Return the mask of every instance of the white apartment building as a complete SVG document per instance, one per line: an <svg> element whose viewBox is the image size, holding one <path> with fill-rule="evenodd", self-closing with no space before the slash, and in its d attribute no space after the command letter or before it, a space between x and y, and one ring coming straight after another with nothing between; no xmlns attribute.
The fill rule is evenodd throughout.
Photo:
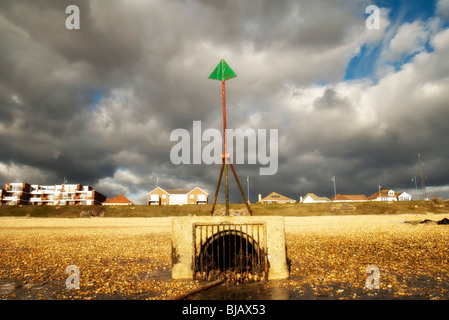
<svg viewBox="0 0 449 320"><path fill-rule="evenodd" d="M106 200L106 197L100 193L96 191L90 186L83 186L79 184L45 185L29 184L24 182L22 183L7 183L1 193L1 205L99 205Z"/></svg>

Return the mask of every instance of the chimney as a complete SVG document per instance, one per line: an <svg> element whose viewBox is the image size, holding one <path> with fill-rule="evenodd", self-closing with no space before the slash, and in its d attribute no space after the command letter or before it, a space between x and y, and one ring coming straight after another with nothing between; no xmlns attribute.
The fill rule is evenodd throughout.
<svg viewBox="0 0 449 320"><path fill-rule="evenodd" d="M258 194L258 202L261 202L262 196L261 198L261 194Z"/></svg>
<svg viewBox="0 0 449 320"><path fill-rule="evenodd" d="M302 195L301 197L300 195L300 203L302 203L303 199Z"/></svg>

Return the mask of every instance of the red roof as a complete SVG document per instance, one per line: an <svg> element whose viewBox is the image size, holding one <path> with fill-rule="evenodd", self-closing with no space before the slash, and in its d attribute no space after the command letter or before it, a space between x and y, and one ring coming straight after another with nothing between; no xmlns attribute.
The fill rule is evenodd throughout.
<svg viewBox="0 0 449 320"><path fill-rule="evenodd" d="M120 195L114 198L107 199L107 200L102 203L105 204L133 204L132 202L123 195Z"/></svg>
<svg viewBox="0 0 449 320"><path fill-rule="evenodd" d="M389 197L388 192L391 190L383 189L379 192L381 193L377 192L373 194L369 197L367 198L370 200L376 199L380 197L391 198L397 198L400 194L401 193L394 192L394 195L390 196Z"/></svg>
<svg viewBox="0 0 449 320"><path fill-rule="evenodd" d="M369 199L364 195L345 195L337 194L335 198L334 196L331 200L335 201L335 200L339 201L338 200L344 201L342 200L351 201L365 201Z"/></svg>

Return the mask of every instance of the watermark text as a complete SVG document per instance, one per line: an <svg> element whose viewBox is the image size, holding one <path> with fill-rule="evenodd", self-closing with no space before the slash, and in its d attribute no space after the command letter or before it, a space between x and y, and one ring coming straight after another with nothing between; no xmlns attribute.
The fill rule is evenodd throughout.
<svg viewBox="0 0 449 320"><path fill-rule="evenodd" d="M269 136L267 136L267 129L226 129L227 160L227 163L246 164L260 164L266 166L259 168L259 175L274 175L278 169L278 129L269 129ZM173 130L170 136L170 141L177 141L170 151L170 159L172 163L176 165L183 164L221 164L223 152L223 139L220 130L212 128L207 129L202 132L201 125L201 121L193 121L193 125L192 134L185 129L180 128ZM247 152L245 158L245 140L246 142ZM203 142L207 142L207 144L203 146Z"/></svg>

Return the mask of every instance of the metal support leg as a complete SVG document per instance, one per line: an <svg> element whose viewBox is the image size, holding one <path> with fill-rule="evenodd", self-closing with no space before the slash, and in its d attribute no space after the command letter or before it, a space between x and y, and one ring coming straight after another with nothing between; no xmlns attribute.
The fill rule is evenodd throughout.
<svg viewBox="0 0 449 320"><path fill-rule="evenodd" d="M248 209L248 213L252 216L252 211L247 200L241 185L239 181L238 177L234 168L233 164L231 163L230 165L235 178L239 188L241 192L247 208Z"/></svg>
<svg viewBox="0 0 449 320"><path fill-rule="evenodd" d="M213 215L215 208L217 198L221 182L223 171L223 170L225 166L225 161L224 158L222 164L221 168L217 185L214 197L213 205L210 214Z"/></svg>

